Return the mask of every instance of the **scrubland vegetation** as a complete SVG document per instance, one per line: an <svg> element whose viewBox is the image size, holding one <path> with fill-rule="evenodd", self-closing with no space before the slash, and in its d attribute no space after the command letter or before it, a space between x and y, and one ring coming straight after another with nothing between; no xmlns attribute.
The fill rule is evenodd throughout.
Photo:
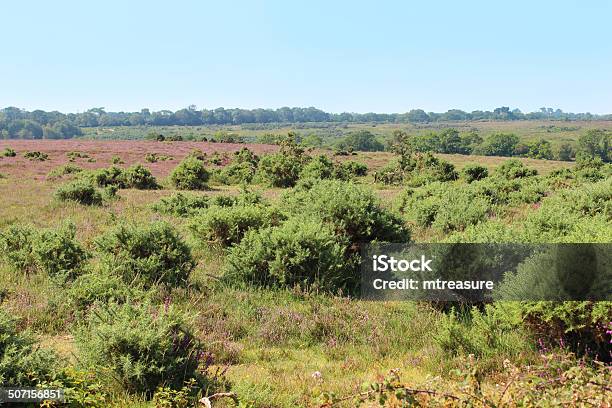
<svg viewBox="0 0 612 408"><path fill-rule="evenodd" d="M547 406L611 406L612 302L500 302L476 305L417 302L370 302L359 300L359 249L367 242L425 242L612 243L612 170L608 132L589 132L578 143L575 165L548 164L555 170L542 172L517 158L497 159L493 167L482 160L454 165L447 154L464 153L475 145L494 156L515 156L515 138L495 136L475 144L475 139L446 130L434 149L426 147L433 137L412 137L398 130L389 141L389 152L336 155L298 145L294 134L279 140L277 149L265 154L246 148L215 152L195 151L166 160L156 153L142 154L141 164L122 165L123 158L114 155L103 163L92 151L63 157L69 161L53 169L43 181L11 173L0 181L0 282L0 384L64 387L72 407L138 406L149 407L226 406L252 407L455 406L498 407ZM548 147L537 143L527 147L531 157L547 156ZM538 270L526 268L522 276L529 284ZM161 164L169 171L153 173L148 167ZM356 142L379 146L362 134ZM97 159L96 168L83 168L90 158ZM18 159L6 153L2 165Z"/></svg>

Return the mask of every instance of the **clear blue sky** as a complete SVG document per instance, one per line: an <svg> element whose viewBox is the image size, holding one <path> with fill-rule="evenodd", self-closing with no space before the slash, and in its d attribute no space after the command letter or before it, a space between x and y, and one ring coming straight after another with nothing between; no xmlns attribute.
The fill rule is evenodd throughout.
<svg viewBox="0 0 612 408"><path fill-rule="evenodd" d="M574 112L612 113L612 1L369 1L168 1L60 1L22 1L2 2L0 28L0 107L15 106L30 109L82 111L92 107L104 107L108 110L177 109L194 103L198 108L243 107L315 106L330 112L404 112L416 107L431 111L490 109L504 105L530 111L546 106Z"/></svg>

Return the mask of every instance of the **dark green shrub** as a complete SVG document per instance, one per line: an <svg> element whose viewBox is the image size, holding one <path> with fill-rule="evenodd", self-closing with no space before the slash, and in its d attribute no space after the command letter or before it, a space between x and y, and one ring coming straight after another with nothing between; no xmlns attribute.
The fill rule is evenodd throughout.
<svg viewBox="0 0 612 408"><path fill-rule="evenodd" d="M247 161L243 161L241 162L234 162L218 170L213 173L213 179L222 184L228 185L246 183L251 183L254 177L257 168L251 163Z"/></svg>
<svg viewBox="0 0 612 408"><path fill-rule="evenodd" d="M102 256L102 263L108 270L121 276L125 282L130 283L135 280L149 286L159 283L175 286L185 285L189 276L195 265L190 249L175 230L166 222L154 222L145 226L125 225L120 225L114 228L96 240L96 245Z"/></svg>
<svg viewBox="0 0 612 408"><path fill-rule="evenodd" d="M34 161L45 161L49 158L48 154L37 151L29 151L24 153L24 158Z"/></svg>
<svg viewBox="0 0 612 408"><path fill-rule="evenodd" d="M432 155L431 153L427 153L423 154L417 154L408 168L409 172L404 175L404 179L408 185L415 187L438 181L443 182L456 180L458 178L458 174L452 164Z"/></svg>
<svg viewBox="0 0 612 408"><path fill-rule="evenodd" d="M187 216L195 214L201 210L209 207L210 198L207 196L200 196L184 194L179 192L180 193L175 193L168 197L161 198L158 202L153 205L153 209L158 212L165 214L177 216Z"/></svg>
<svg viewBox="0 0 612 408"><path fill-rule="evenodd" d="M597 129L591 129L586 132L586 134L580 136L578 140L578 155L590 158L598 158L605 162L612 162L612 133L607 130Z"/></svg>
<svg viewBox="0 0 612 408"><path fill-rule="evenodd" d="M96 170L94 171L87 171L81 173L83 177L94 182L97 185L101 187L113 186L119 188L126 188L124 173L122 169L118 167L114 166L109 166L111 167Z"/></svg>
<svg viewBox="0 0 612 408"><path fill-rule="evenodd" d="M147 153L144 160L150 163L153 163L161 161L173 160L172 156L163 155L156 153Z"/></svg>
<svg viewBox="0 0 612 408"><path fill-rule="evenodd" d="M298 179L303 165L303 160L299 157L280 152L278 153L264 155L261 159L257 171L257 179L273 187L280 187L284 188L294 186Z"/></svg>
<svg viewBox="0 0 612 408"><path fill-rule="evenodd" d="M69 151L71 152L67 152L66 155L69 159L69 161L73 162L78 158L90 158L90 157L87 153L76 151Z"/></svg>
<svg viewBox="0 0 612 408"><path fill-rule="evenodd" d="M27 333L18 333L16 325L16 319L0 307L0 384L21 387L42 385L41 383L55 380L62 369L63 363L62 359L51 350L43 349L36 345L35 339Z"/></svg>
<svg viewBox="0 0 612 408"><path fill-rule="evenodd" d="M122 157L116 156L118 155L113 155L111 158L111 164L124 164L124 161L120 158Z"/></svg>
<svg viewBox="0 0 612 408"><path fill-rule="evenodd" d="M0 232L0 256L15 269L27 272L36 268L36 259L34 251L34 246L37 240L38 232L33 226L27 225L12 225Z"/></svg>
<svg viewBox="0 0 612 408"><path fill-rule="evenodd" d="M39 230L28 225L14 225L3 231L0 235L0 242L3 257L9 264L17 269L28 272L38 269L44 271L51 277L61 282L76 277L80 272L89 255L75 238L76 230L74 224L67 223L56 229Z"/></svg>
<svg viewBox="0 0 612 408"><path fill-rule="evenodd" d="M303 168L300 174L300 178L305 179L309 178L318 179L329 179L333 177L334 171L334 164L327 156L323 155L319 155L306 164Z"/></svg>
<svg viewBox="0 0 612 408"><path fill-rule="evenodd" d="M102 271L95 271L95 272L84 274L75 279L67 290L67 295L73 310L83 312L96 303L102 304L111 303L123 303L127 301L130 296L138 292L137 290L130 287L118 276L106 273Z"/></svg>
<svg viewBox="0 0 612 408"><path fill-rule="evenodd" d="M209 173L206 169L203 162L193 157L186 157L172 172L170 175L170 181L178 190L200 190L209 188L206 184L209 178Z"/></svg>
<svg viewBox="0 0 612 408"><path fill-rule="evenodd" d="M533 176L537 175L537 171L535 169L531 169L527 167L518 159L510 159L505 161L499 166L495 170L495 174L508 180Z"/></svg>
<svg viewBox="0 0 612 408"><path fill-rule="evenodd" d="M557 160L566 161L570 161L575 157L576 153L574 148L571 144L567 143L563 143L558 146L558 147L555 153L555 157Z"/></svg>
<svg viewBox="0 0 612 408"><path fill-rule="evenodd" d="M233 164L242 163L248 163L256 167L259 160L259 157L253 153L249 148L243 147L238 151L234 152L234 155L232 161Z"/></svg>
<svg viewBox="0 0 612 408"><path fill-rule="evenodd" d="M553 158L552 146L550 142L544 139L540 139L540 140L532 142L528 144L528 151L526 155L528 157L536 159L547 159L549 160Z"/></svg>
<svg viewBox="0 0 612 408"><path fill-rule="evenodd" d="M7 157L14 157L18 154L11 148L7 147L7 149L6 147L2 153L2 156Z"/></svg>
<svg viewBox="0 0 612 408"><path fill-rule="evenodd" d="M72 164L67 164L59 166L52 170L46 176L51 179L59 178L65 175L76 174L82 172L83 170L82 168Z"/></svg>
<svg viewBox="0 0 612 408"><path fill-rule="evenodd" d="M361 186L348 182L333 180L319 180L308 187L289 192L283 198L283 202L288 211L295 216L312 216L320 219L325 223L330 224L336 233L347 235L351 241L355 243L375 240L397 242L403 242L409 240L410 234L399 217L381 207L377 199L371 191Z"/></svg>
<svg viewBox="0 0 612 408"><path fill-rule="evenodd" d="M206 242L213 242L218 243L224 246L229 246L238 243L244 236L247 231L254 229L258 229L278 225L282 219L282 217L278 210L260 206L254 206L212 207L196 216L189 222L189 228L196 239Z"/></svg>
<svg viewBox="0 0 612 408"><path fill-rule="evenodd" d="M260 286L269 286L292 287L298 285L302 287L334 291L340 289L352 289L358 284L359 275L354 266L345 257L348 241L336 235L329 225L314 220L293 218L279 226L248 232L239 244L230 248L226 259L225 276L229 282L238 281Z"/></svg>
<svg viewBox="0 0 612 408"><path fill-rule="evenodd" d="M488 170L486 167L473 163L472 164L468 164L463 168L462 173L467 182L470 183L474 181L483 179L489 176Z"/></svg>
<svg viewBox="0 0 612 408"><path fill-rule="evenodd" d="M519 143L519 139L517 135L511 134L496 133L487 137L482 145L477 147L475 151L476 154L491 156L511 156L515 154L516 147Z"/></svg>
<svg viewBox="0 0 612 408"><path fill-rule="evenodd" d="M610 321L612 314L612 302L604 302L575 301L571 302L526 302L521 305L522 316L528 327L540 341L544 347L568 347L580 356L586 354L603 361L611 362L612 357L609 353L610 349L610 333L612 329Z"/></svg>
<svg viewBox="0 0 612 408"><path fill-rule="evenodd" d="M345 173L351 176L362 177L367 175L368 169L367 165L363 163L350 160L349 161L345 161L340 164L337 168L339 172L343 174ZM336 178L345 179L342 177L334 176Z"/></svg>
<svg viewBox="0 0 612 408"><path fill-rule="evenodd" d="M61 201L73 201L85 205L101 205L103 202L103 197L101 191L88 181L84 180L77 180L72 182L62 185L55 191L54 196Z"/></svg>
<svg viewBox="0 0 612 408"><path fill-rule="evenodd" d="M444 183L437 182L418 189L407 189L399 198L400 211L404 213L408 219L412 220L421 227L432 227L443 232L462 230L469 226L486 220L492 209L491 200L485 196L478 195L474 189L468 188L456 190L451 186Z"/></svg>
<svg viewBox="0 0 612 408"><path fill-rule="evenodd" d="M125 185L127 188L146 189L156 189L160 188L160 187L155 178L151 173L150 170L140 164L137 164L130 167L124 171L123 176Z"/></svg>
<svg viewBox="0 0 612 408"><path fill-rule="evenodd" d="M201 349L191 330L189 319L186 315L173 307L126 303L121 305L111 303L89 315L87 323L77 333L76 337L80 361L106 378L114 378L126 391L134 393L143 393L150 398L157 387L164 385L179 389L186 380L197 377L197 369L201 353Z"/></svg>
<svg viewBox="0 0 612 408"><path fill-rule="evenodd" d="M34 252L37 261L37 265L50 276L61 282L74 279L79 275L85 262L89 259L90 255L75 238L76 232L76 226L71 223L67 223L58 228L42 230L34 246Z"/></svg>

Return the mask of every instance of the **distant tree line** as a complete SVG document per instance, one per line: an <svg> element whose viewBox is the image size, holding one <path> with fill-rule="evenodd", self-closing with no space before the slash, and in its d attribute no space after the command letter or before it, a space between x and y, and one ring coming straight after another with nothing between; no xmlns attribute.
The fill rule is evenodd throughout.
<svg viewBox="0 0 612 408"><path fill-rule="evenodd" d="M304 108L254 109L232 109L218 108L213 110L205 109L199 110L193 105L176 111L164 110L151 112L148 108L137 112L107 112L102 108L93 108L81 113L70 113L66 114L56 111L48 112L40 110L28 111L13 107L8 107L0 110L0 137L32 139L49 138L69 138L81 135L81 127L140 126L173 126L222 125L323 122L330 123L362 123L366 122L379 123L417 123L480 120L612 120L612 115L596 115L588 113L566 113L559 109L543 108L536 112L523 113L518 109L511 110L507 107L496 108L492 111L477 111L467 112L455 109L442 113L426 112L420 109L415 109L405 113L328 113L313 107Z"/></svg>
<svg viewBox="0 0 612 408"><path fill-rule="evenodd" d="M336 144L337 149L352 151L377 151L388 150L393 151L395 146L401 145L410 152L455 154L515 157L525 157L537 159L553 159L567 161L573 160L577 156L593 159L599 159L605 162L612 162L612 133L608 131L599 129L591 129L579 137L577 143L562 143L553 148L551 142L545 139L540 139L524 142L516 135L511 133L494 133L483 138L475 131L464 133L452 128L448 128L438 132L431 132L420 135L410 135L402 130L395 130L385 146L377 140L376 136L367 130L352 132L347 135Z"/></svg>

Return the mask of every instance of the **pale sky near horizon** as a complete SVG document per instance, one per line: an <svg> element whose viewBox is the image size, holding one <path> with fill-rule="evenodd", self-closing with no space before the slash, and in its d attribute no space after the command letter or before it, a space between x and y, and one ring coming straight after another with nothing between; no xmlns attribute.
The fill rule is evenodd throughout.
<svg viewBox="0 0 612 408"><path fill-rule="evenodd" d="M110 111L136 111L143 108L176 110L194 104L199 108L277 108L283 106L314 106L329 112L405 112L416 107L441 113L454 107L468 111L506 106L529 112L544 106L571 112L612 113L612 1L525 1L501 2L479 1L296 1L116 1L93 2L60 0L51 2L35 1L3 2L0 12L0 35L3 40L0 55L0 106L75 112L101 106Z"/></svg>

